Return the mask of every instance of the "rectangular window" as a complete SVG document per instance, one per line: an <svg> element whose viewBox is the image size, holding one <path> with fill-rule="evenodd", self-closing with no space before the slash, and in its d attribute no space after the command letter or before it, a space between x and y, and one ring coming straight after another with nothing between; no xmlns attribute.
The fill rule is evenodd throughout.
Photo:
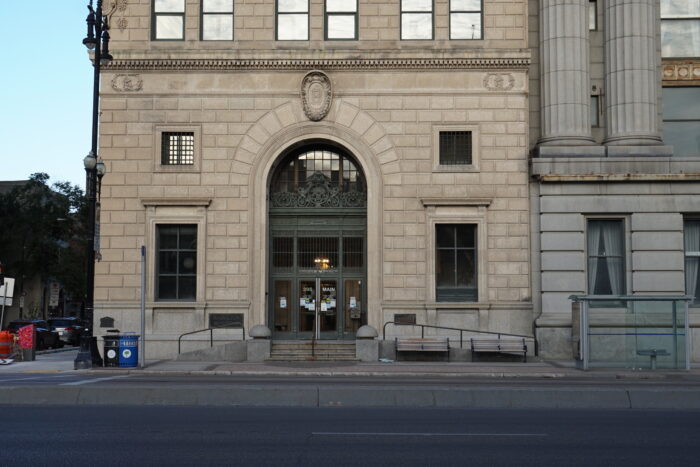
<svg viewBox="0 0 700 467"><path fill-rule="evenodd" d="M401 40L433 40L433 0L401 0Z"/></svg>
<svg viewBox="0 0 700 467"><path fill-rule="evenodd" d="M437 224L436 229L436 300L444 302L453 301L478 301L477 289L476 224Z"/></svg>
<svg viewBox="0 0 700 467"><path fill-rule="evenodd" d="M685 263L685 288L686 294L694 297L691 303L696 305L700 304L700 244L700 219L686 219L684 222L684 241Z"/></svg>
<svg viewBox="0 0 700 467"><path fill-rule="evenodd" d="M624 223L623 219L589 219L587 223L588 285L589 294L596 295L622 295L626 294L625 277L625 260Z"/></svg>
<svg viewBox="0 0 700 467"><path fill-rule="evenodd" d="M482 39L483 34L482 21L482 0L450 0L450 39L456 39L477 40Z"/></svg>
<svg viewBox="0 0 700 467"><path fill-rule="evenodd" d="M590 109L591 127L600 127L599 114L600 109L599 104L599 95L592 95L590 103Z"/></svg>
<svg viewBox="0 0 700 467"><path fill-rule="evenodd" d="M156 243L157 262L156 267L156 299L161 300L171 300L194 301L196 297L197 253L197 225L158 225Z"/></svg>
<svg viewBox="0 0 700 467"><path fill-rule="evenodd" d="M661 34L662 58L681 58L700 57L700 1L694 0L661 0Z"/></svg>
<svg viewBox="0 0 700 467"><path fill-rule="evenodd" d="M439 134L439 161L440 165L468 165L472 163L472 133L469 131L441 131Z"/></svg>
<svg viewBox="0 0 700 467"><path fill-rule="evenodd" d="M326 8L326 14L325 18L326 24L326 40L357 40L357 17L358 5L357 0L326 0L325 4Z"/></svg>
<svg viewBox="0 0 700 467"><path fill-rule="evenodd" d="M152 40L184 40L185 16L185 0L154 0L153 4L152 27Z"/></svg>
<svg viewBox="0 0 700 467"><path fill-rule="evenodd" d="M589 0L589 30L593 31L597 29L597 0Z"/></svg>
<svg viewBox="0 0 700 467"><path fill-rule="evenodd" d="M700 118L700 87L664 87L662 97L662 107L664 127L664 139L666 143L674 147L674 155L687 157L700 156Z"/></svg>
<svg viewBox="0 0 700 467"><path fill-rule="evenodd" d="M292 40L309 40L309 5L308 0L277 0L277 40L283 41Z"/></svg>
<svg viewBox="0 0 700 467"><path fill-rule="evenodd" d="M229 41L233 40L234 10L234 0L202 0L201 11L201 39L204 41Z"/></svg>
<svg viewBox="0 0 700 467"><path fill-rule="evenodd" d="M194 132L162 132L161 159L163 165L194 165Z"/></svg>

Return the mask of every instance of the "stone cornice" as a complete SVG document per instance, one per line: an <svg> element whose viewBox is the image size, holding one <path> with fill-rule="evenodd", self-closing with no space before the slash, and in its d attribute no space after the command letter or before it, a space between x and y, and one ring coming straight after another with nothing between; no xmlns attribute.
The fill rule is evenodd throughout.
<svg viewBox="0 0 700 467"><path fill-rule="evenodd" d="M423 198L419 201L425 206L488 206L492 203L492 199L488 198Z"/></svg>
<svg viewBox="0 0 700 467"><path fill-rule="evenodd" d="M403 70L462 69L489 70L500 69L515 70L527 70L530 64L529 58L478 58L390 59L377 58L379 59L136 59L114 60L108 65L102 67L104 71L222 71L253 70L305 70L312 69L335 70L368 70L372 69Z"/></svg>
<svg viewBox="0 0 700 467"><path fill-rule="evenodd" d="M209 206L211 202L211 198L145 198L140 200L143 206L205 206L205 207Z"/></svg>

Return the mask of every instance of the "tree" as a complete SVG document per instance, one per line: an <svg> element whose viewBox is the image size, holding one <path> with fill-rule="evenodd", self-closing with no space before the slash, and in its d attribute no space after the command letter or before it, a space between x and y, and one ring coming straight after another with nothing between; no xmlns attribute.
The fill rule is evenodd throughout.
<svg viewBox="0 0 700 467"><path fill-rule="evenodd" d="M26 183L16 185L9 191L0 195L0 257L5 264L9 275L14 275L23 287L22 278L38 277L43 282L49 279L55 279L63 285L65 293L72 297L83 298L85 291L85 245L87 217L87 203L82 189L67 182L54 183L51 187L47 184L49 177L46 173L34 173Z"/></svg>

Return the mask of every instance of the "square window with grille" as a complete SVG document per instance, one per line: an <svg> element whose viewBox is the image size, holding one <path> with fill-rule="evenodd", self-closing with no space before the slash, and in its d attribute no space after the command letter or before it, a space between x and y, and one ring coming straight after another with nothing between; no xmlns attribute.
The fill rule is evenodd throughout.
<svg viewBox="0 0 700 467"><path fill-rule="evenodd" d="M194 132L162 132L161 161L162 165L194 165Z"/></svg>
<svg viewBox="0 0 700 467"><path fill-rule="evenodd" d="M442 165L468 165L472 164L472 131L441 131L439 134L439 163Z"/></svg>

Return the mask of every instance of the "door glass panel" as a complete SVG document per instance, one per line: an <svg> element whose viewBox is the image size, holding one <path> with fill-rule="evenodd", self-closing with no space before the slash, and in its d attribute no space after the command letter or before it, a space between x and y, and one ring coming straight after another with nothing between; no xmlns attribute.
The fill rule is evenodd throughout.
<svg viewBox="0 0 700 467"><path fill-rule="evenodd" d="M275 296L274 297L274 327L275 331L284 332L289 332L292 330L291 311L293 305L292 300L292 288L290 280L276 280L274 283Z"/></svg>
<svg viewBox="0 0 700 467"><path fill-rule="evenodd" d="M362 280L344 280L344 299L343 303L345 312L344 313L344 330L347 332L356 332L359 327L364 323L365 317L362 306Z"/></svg>
<svg viewBox="0 0 700 467"><path fill-rule="evenodd" d="M338 308L337 297L337 288L335 280L322 280L320 283L320 288L321 292L320 297L320 332L334 332L337 327L337 312Z"/></svg>
<svg viewBox="0 0 700 467"><path fill-rule="evenodd" d="M314 326L316 299L316 280L306 280L304 281L300 281L299 299L299 303L295 304L298 308L299 312L299 332L314 332Z"/></svg>

